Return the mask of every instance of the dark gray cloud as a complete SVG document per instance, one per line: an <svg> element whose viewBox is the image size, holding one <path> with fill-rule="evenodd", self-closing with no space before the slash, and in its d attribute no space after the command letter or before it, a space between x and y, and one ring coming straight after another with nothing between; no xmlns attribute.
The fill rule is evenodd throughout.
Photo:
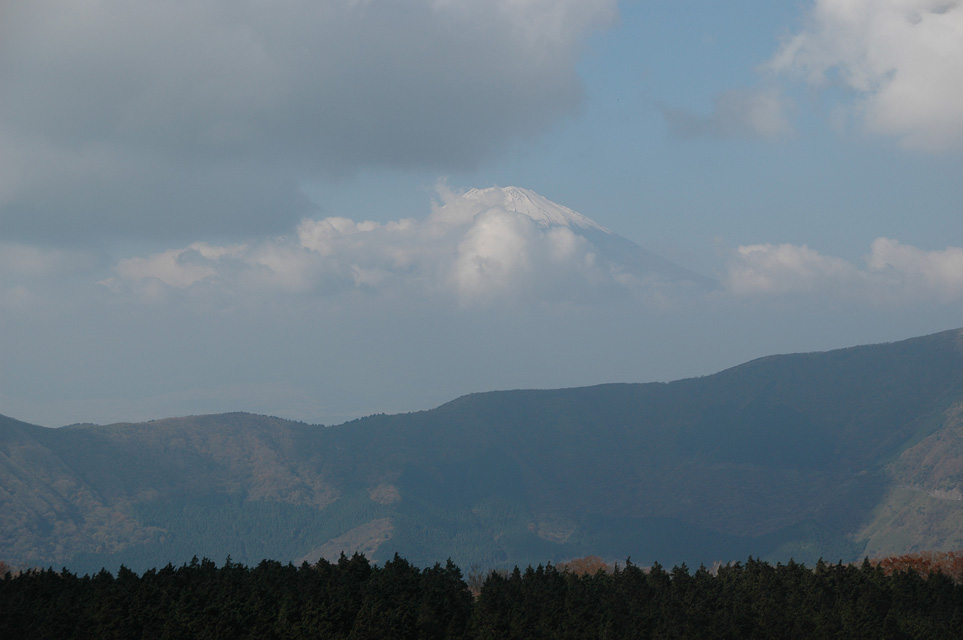
<svg viewBox="0 0 963 640"><path fill-rule="evenodd" d="M306 212L297 187L303 181L343 176L368 167L466 169L502 150L511 141L541 133L557 119L578 109L582 91L574 66L586 32L614 18L616 1L468 0L415 0L403 3L381 0L285 0L269 3L206 0L187 2L14 1L5 7L0 36L0 224L9 236L25 238L114 234L184 235L239 229L255 232L284 228Z"/></svg>

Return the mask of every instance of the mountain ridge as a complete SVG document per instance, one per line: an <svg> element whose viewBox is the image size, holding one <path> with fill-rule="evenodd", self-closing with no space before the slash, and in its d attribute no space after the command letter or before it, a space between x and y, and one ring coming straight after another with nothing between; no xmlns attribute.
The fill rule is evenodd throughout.
<svg viewBox="0 0 963 640"><path fill-rule="evenodd" d="M0 557L9 562L62 563L90 570L122 562L143 567L197 554L256 562L258 552L280 559L300 559L344 544L382 559L395 551L422 563L450 556L464 566L474 562L491 566L564 559L592 553L608 557L690 562L738 559L748 554L777 559L855 558L865 551L900 553L957 543L953 527L963 520L963 501L942 499L963 488L963 329L903 341L829 351L763 357L710 375L662 383L617 383L567 389L494 391L464 395L430 410L394 415L376 415L329 427L241 413L163 419L144 423L48 429L0 417Z"/></svg>

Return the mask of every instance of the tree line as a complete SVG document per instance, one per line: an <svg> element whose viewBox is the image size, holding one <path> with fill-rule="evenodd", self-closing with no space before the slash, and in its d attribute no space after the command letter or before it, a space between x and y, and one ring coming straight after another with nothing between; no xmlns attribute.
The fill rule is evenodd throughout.
<svg viewBox="0 0 963 640"><path fill-rule="evenodd" d="M749 638L959 638L963 629L963 584L930 557L926 562L864 562L858 565L819 562L812 568L793 562L773 564L750 558L746 562L690 571L685 564L668 569L657 564L645 569L631 563L611 568L597 561L486 573L472 586L453 562L420 569L397 555L382 565L373 565L361 554L299 566L266 560L251 568L227 559L221 566L207 559L147 571L140 575L126 568L78 576L66 570L45 569L6 573L0 584L0 637L63 638L410 638L414 639Z"/></svg>

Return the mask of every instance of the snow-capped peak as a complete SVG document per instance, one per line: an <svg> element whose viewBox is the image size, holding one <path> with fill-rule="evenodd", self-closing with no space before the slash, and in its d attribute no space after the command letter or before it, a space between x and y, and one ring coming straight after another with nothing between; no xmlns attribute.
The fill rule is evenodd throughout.
<svg viewBox="0 0 963 640"><path fill-rule="evenodd" d="M553 202L531 190L513 186L503 187L493 187L482 189L471 189L463 195L465 199L477 202L491 208L500 208L528 216L544 227L555 225L597 230L607 233L611 232L592 220L573 210Z"/></svg>

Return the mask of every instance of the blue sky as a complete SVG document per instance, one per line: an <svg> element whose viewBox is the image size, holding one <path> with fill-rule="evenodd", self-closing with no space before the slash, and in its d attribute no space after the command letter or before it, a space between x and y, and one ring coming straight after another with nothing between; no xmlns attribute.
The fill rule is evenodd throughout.
<svg viewBox="0 0 963 640"><path fill-rule="evenodd" d="M373 412L423 409L475 390L661 380L706 374L767 354L894 340L963 325L963 241L960 176L963 171L963 2L921 0L760 2L566 0L355 0L255 2L13 1L0 8L0 272L0 413L48 426L239 410L331 423ZM719 289L704 295L646 282L603 286L554 254L533 231L465 217L464 191L496 185L526 187L687 268L719 280ZM480 252L499 277L470 290L461 279L468 251Z"/></svg>

